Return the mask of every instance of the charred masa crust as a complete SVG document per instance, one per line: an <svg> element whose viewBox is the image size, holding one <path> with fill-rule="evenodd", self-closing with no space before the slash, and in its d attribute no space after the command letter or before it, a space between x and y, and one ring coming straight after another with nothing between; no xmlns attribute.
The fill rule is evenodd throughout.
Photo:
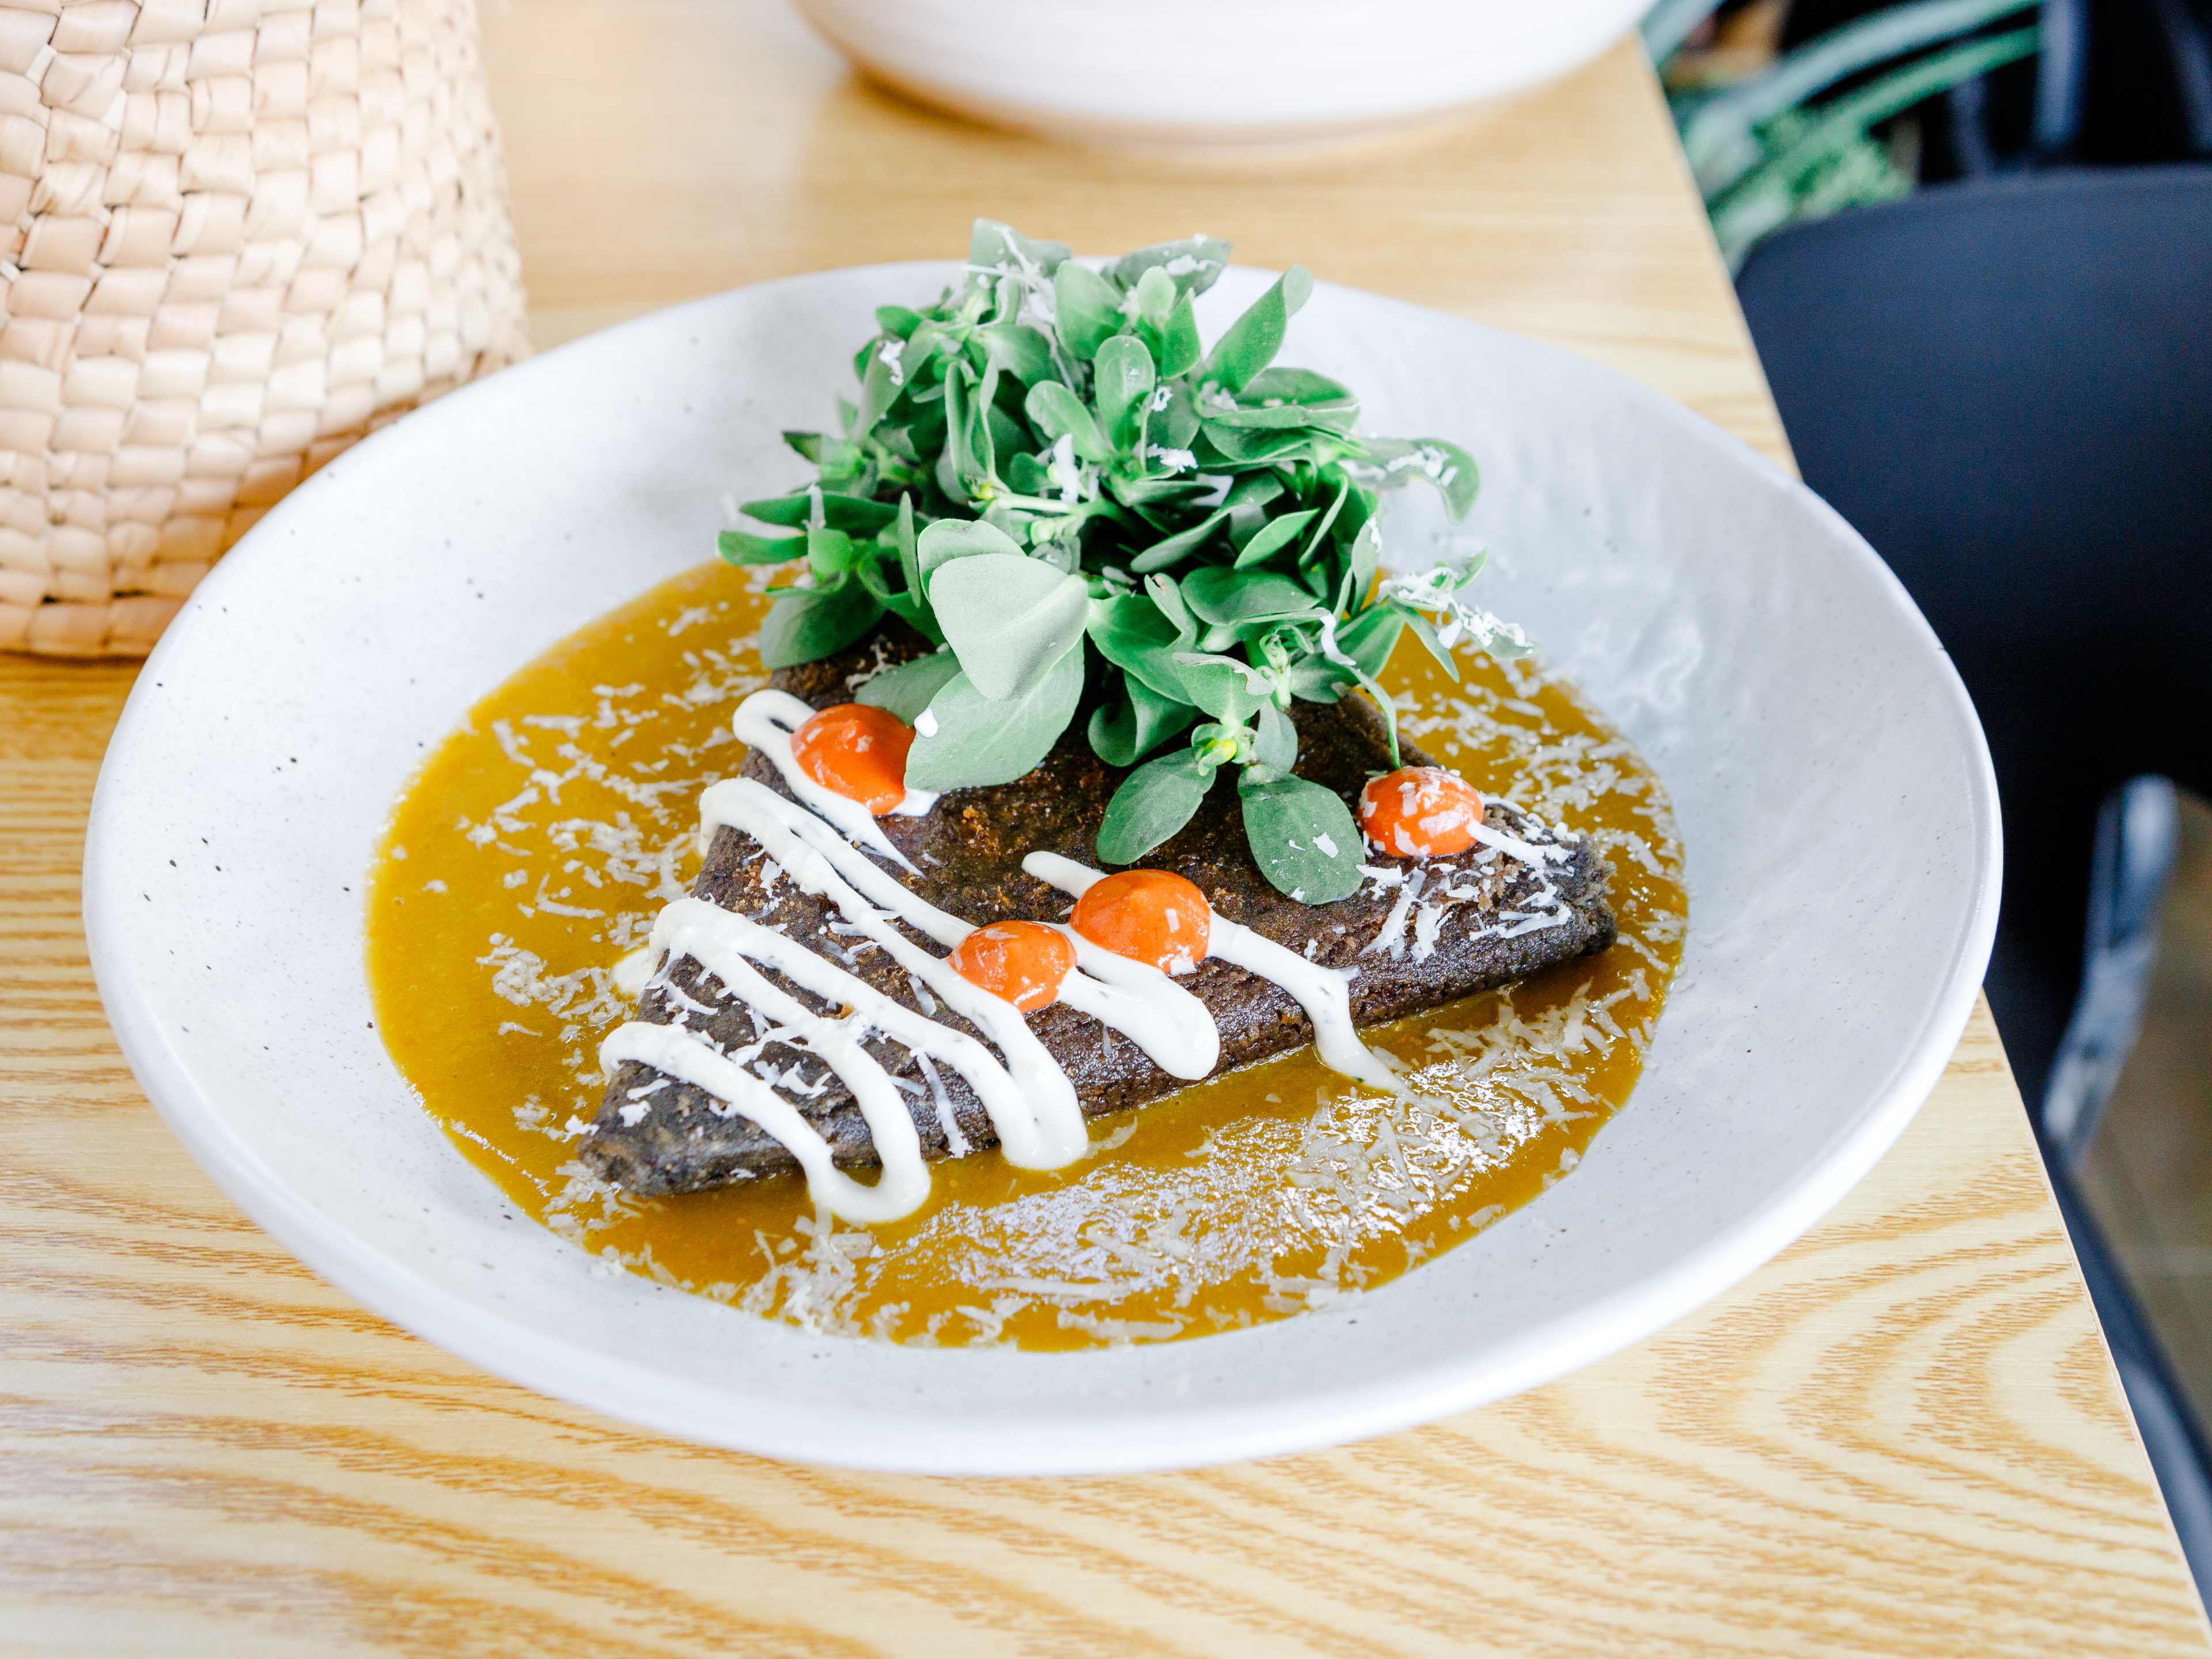
<svg viewBox="0 0 2212 1659"><path fill-rule="evenodd" d="M1275 891L1250 860L1234 790L1220 787L1188 828L1145 860L1192 878L1220 913L1329 968L1358 968L1350 992L1354 1021L1363 1028L1442 1006L1610 946L1615 935L1606 864L1585 840L1550 875L1550 884L1571 914L1564 924L1508 937L1493 927L1498 913L1535 895L1542 882L1516 861L1500 858L1451 879L1483 884L1480 896L1445 907L1431 954L1369 952L1400 891L1372 882L1336 904L1309 907ZM1048 850L1095 865L1092 835L1122 774L1091 755L1080 718L1040 769L1012 784L948 793L927 817L879 819L887 835L923 873L908 884L949 912L975 921L1064 918L1068 899L1019 869L1025 854ZM706 1093L635 1061L617 1067L580 1154L599 1177L637 1194L692 1192L797 1168L782 1145ZM1144 1104L1186 1085L1156 1067L1133 1043L1060 1004L1029 1015L1030 1025L1072 1080L1086 1117ZM1220 1029L1223 1071L1310 1042L1311 1024L1286 992L1257 976L1210 958L1181 982L1206 1005ZM750 837L724 829L712 844L693 893L836 952L853 942L823 928L836 908L772 877ZM1297 704L1301 773L1351 799L1389 763L1380 716L1361 698L1333 705ZM876 1152L854 1099L818 1059L774 1042L758 1058L785 1075L780 1090L830 1142L838 1164L873 1165ZM729 1050L758 1040L748 1011L688 957L647 991L639 1018L688 1024ZM870 667L919 654L923 642L902 626L831 659L777 672L773 683L819 708L846 700ZM866 1047L890 1073L910 1085L908 1102L927 1157L948 1156L948 1140L919 1063L902 1046L876 1037ZM877 990L928 1013L911 981L879 950L860 949L845 966ZM956 1071L938 1072L959 1132L975 1148L996 1144L986 1113ZM1493 803L1489 821L1510 833L1540 834L1510 807ZM771 763L754 755L742 773L787 793ZM817 1012L830 1006L766 969L763 970ZM1375 855L1374 865L1412 873L1414 862ZM936 1018L972 1032L960 1017L935 1007ZM1405 764L1427 759L1407 744Z"/></svg>

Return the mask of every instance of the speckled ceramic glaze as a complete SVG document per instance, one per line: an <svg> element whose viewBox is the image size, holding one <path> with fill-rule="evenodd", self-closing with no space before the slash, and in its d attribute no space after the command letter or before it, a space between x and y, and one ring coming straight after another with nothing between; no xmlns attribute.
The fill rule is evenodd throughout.
<svg viewBox="0 0 2212 1659"><path fill-rule="evenodd" d="M373 1030L363 963L364 879L380 826L415 765L476 700L558 637L709 552L726 494L769 494L795 476L780 428L827 417L875 304L934 290L948 269L908 265L803 277L711 299L586 339L450 397L338 459L269 516L199 590L146 668L112 744L94 808L85 876L88 927L100 989L131 1066L176 1133L243 1207L317 1269L392 1319L504 1376L666 1432L793 1459L933 1472L1034 1473L1139 1468L1249 1457L1363 1436L1485 1402L1555 1376L1652 1331L1742 1276L1811 1224L1891 1143L1936 1079L1969 1012L1995 921L1999 836L1990 764L1968 702L1931 633L1869 548L1817 499L1715 429L1649 392L1564 353L1384 299L1322 285L1295 324L1287 357L1358 385L1374 430L1450 434L1481 460L1486 478L1472 528L1496 550L1485 601L1522 623L1640 746L1671 788L1688 855L1687 951L1638 1091L1574 1174L1522 1211L1376 1292L1257 1330L1080 1355L921 1350L809 1336L592 1263L508 1207L420 1109ZM1424 492L1407 492L1388 523L1394 562L1431 560L1441 525ZM1237 270L1202 305L1211 333L1267 280Z"/></svg>

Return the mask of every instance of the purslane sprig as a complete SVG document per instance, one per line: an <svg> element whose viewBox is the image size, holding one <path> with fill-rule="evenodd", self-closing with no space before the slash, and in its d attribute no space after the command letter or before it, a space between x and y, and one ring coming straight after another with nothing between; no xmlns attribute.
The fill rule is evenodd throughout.
<svg viewBox="0 0 2212 1659"><path fill-rule="evenodd" d="M994 222L976 222L964 279L927 307L880 307L878 332L854 357L859 397L839 401L840 432L785 434L818 474L805 489L743 509L775 533L723 532L720 554L736 564L805 562L775 595L760 642L771 668L823 658L896 615L941 648L864 682L857 695L915 725L908 781L933 790L1012 781L1042 761L1092 692L1086 736L1100 759L1131 770L1109 804L1097 843L1103 862L1133 864L1188 823L1224 768L1236 769L1249 844L1267 879L1296 899L1319 903L1346 896L1360 884L1360 835L1340 796L1297 775L1293 702L1334 702L1356 687L1375 698L1397 749L1395 713L1375 678L1408 627L1456 678L1450 646L1462 639L1502 657L1527 650L1523 636L1463 599L1481 558L1380 582L1379 491L1419 477L1438 489L1454 520L1465 517L1479 485L1474 462L1449 441L1359 436L1355 394L1328 377L1273 362L1312 280L1293 266L1206 349L1193 304L1224 270L1229 245L1202 236L1140 250L1098 270Z"/></svg>

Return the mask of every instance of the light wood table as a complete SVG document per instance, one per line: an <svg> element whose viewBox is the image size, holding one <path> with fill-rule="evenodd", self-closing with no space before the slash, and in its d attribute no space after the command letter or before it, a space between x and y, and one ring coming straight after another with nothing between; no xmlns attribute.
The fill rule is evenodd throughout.
<svg viewBox="0 0 2212 1659"><path fill-rule="evenodd" d="M1188 1474L1031 1484L826 1474L666 1442L493 1381L364 1312L299 1267L217 1194L153 1116L112 1044L87 969L76 906L86 804L131 669L11 661L0 675L0 1648L35 1652L708 1654L1052 1653L2203 1654L2207 1627L2142 1456L1985 1012L1898 1148L1814 1233L1727 1297L1632 1351L1500 1407L1343 1451ZM1776 420L1644 65L1633 47L1483 123L1354 155L1209 165L1116 160L962 128L871 91L767 0L491 0L488 40L542 344L660 303L803 269L947 253L982 212L1102 252L1202 228L1235 239L1241 255L1455 310L1556 342L1641 378L1784 459Z"/></svg>

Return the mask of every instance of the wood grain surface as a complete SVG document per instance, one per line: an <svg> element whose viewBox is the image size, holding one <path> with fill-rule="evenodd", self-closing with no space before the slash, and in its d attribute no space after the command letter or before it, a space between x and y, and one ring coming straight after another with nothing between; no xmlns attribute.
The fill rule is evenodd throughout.
<svg viewBox="0 0 2212 1659"><path fill-rule="evenodd" d="M1028 1483L884 1479L793 1468L657 1439L489 1379L361 1310L294 1262L216 1193L155 1120L113 1048L88 977L76 904L81 836L99 758L133 671L0 659L0 1649L20 1653L489 1654L2204 1654L2207 1632L2047 1193L1986 1012L1898 1148L1812 1234L1731 1293L1650 1341L1541 1390L1445 1424L1334 1452L1182 1475ZM1350 156L1215 164L1121 161L963 129L870 91L766 0L492 1L489 41L542 343L644 307L798 269L942 253L980 210L1102 250L1205 227L1250 257L1446 307L1557 341L1640 376L1778 456L1780 435L1640 58L1626 46L1560 87L1476 123Z"/></svg>

